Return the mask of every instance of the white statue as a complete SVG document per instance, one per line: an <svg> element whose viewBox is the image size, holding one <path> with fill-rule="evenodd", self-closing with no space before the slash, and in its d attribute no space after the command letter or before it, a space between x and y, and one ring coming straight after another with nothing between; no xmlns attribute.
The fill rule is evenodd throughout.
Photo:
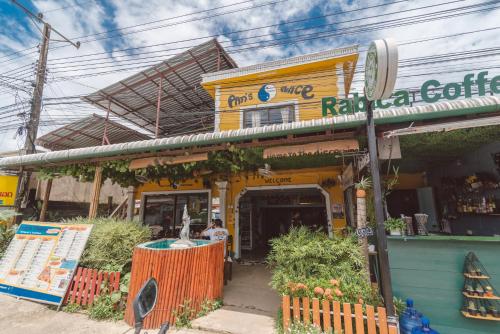
<svg viewBox="0 0 500 334"><path fill-rule="evenodd" d="M183 226L180 232L179 237L180 239L174 242L170 247L173 248L188 248L193 247L197 244L189 240L189 236L190 228L189 230L190 222L190 218L188 214L187 205L185 205L183 214L182 218Z"/></svg>
<svg viewBox="0 0 500 334"><path fill-rule="evenodd" d="M179 237L182 240L188 240L189 242L190 224L190 217L188 214L187 205L185 205L182 217L183 226L180 232Z"/></svg>

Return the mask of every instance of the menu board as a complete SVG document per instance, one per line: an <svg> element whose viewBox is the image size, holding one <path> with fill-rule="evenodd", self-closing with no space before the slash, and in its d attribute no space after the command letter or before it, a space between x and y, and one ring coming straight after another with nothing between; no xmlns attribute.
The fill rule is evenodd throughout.
<svg viewBox="0 0 500 334"><path fill-rule="evenodd" d="M18 228L14 237L0 262L0 292L23 298L51 304L60 305L63 300L88 239L93 225L87 224L68 224L29 222L23 222Z"/></svg>

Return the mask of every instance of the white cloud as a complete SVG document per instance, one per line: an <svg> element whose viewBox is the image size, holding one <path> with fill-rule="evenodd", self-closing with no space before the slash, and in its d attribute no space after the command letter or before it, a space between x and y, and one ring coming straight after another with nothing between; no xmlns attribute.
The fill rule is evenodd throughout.
<svg viewBox="0 0 500 334"><path fill-rule="evenodd" d="M63 2L55 0L33 0L39 11L46 11L45 19L55 28L70 38L98 33L109 29L110 25L120 29L157 20L163 21L131 29L120 30L125 32L175 23L179 24L105 40L83 43L79 50L67 46L58 48L63 43L53 41L49 57L49 77L44 97L56 97L86 94L124 78L138 71L134 70L65 81L53 81L52 79L68 75L80 75L96 71L95 66L118 65L121 61L128 60L132 66L144 60L137 59L146 55L133 56L119 51L124 48L141 47L154 44L174 42L231 31L237 31L302 19L315 7L314 15L330 14L340 10L353 11L342 15L330 15L324 21L308 24L329 24L324 29L336 29L355 28L368 23L385 22L397 18L406 18L411 16L480 3L478 0L456 2L423 10L413 11L407 10L427 5L436 5L435 1L428 0L403 2L361 11L352 10L383 3L381 1L359 2L311 0L288 0L250 10L243 10L253 4L250 2L195 16L197 20L185 22L194 16L186 16L170 20L165 19L215 7L233 5L235 1L225 0L176 1L170 0L109 0L105 2L97 1L67 0ZM402 42L498 26L500 9L474 15L462 16L446 20L424 22L414 25L395 27L379 31L363 31L351 35L327 37L302 43L260 48L230 54L242 66L287 56L313 52L355 43L365 45L373 39L391 36ZM400 59L411 58L490 47L500 46L499 30L492 31L400 47ZM11 17L1 22L9 27L9 31L21 38L13 39L11 35L0 35L0 67L0 73L27 65L23 70L30 71L30 65L37 57L37 53L3 64L1 57L9 53L6 48L20 50L37 44L39 36L33 36L30 27L21 25ZM295 28L284 25L279 28L273 27L234 34L221 35L218 39L227 50L239 49L241 44L267 41L272 41L285 35L272 35L281 31ZM48 113L44 112L43 119L67 120L96 111L91 107L74 107L64 105L47 107ZM459 62L455 66L449 63L410 69L401 67L400 74L434 72L452 70L460 67L469 68L473 65L463 65ZM197 40L141 49L140 52L159 51L164 55L178 52L172 48L187 47L203 41ZM417 86L429 76L399 78L397 87ZM0 87L0 108L15 102L13 92ZM16 149L16 141L12 140L13 132L0 134L3 138L0 150ZM67 63L79 59L70 57L94 53L106 53L87 58L97 58L86 66L77 66L85 63ZM459 73L445 73L437 75L444 82L460 79L463 75ZM299 39L312 32L305 30L291 34ZM358 73L354 87L359 90L362 77ZM486 58L475 62L476 66L487 65ZM215 12L236 11L232 14L217 16ZM42 127L38 133L42 134L55 127ZM271 0L254 1L254 4L261 4ZM363 19L344 24L338 22ZM26 99L30 98L25 93L19 93ZM239 41L257 35L264 36ZM59 39L53 32L52 38ZM211 19L201 19L209 15ZM492 60L498 64L499 58ZM370 19L364 19L368 16L375 16ZM393 12L397 14L383 16ZM27 77L33 77L31 73Z"/></svg>

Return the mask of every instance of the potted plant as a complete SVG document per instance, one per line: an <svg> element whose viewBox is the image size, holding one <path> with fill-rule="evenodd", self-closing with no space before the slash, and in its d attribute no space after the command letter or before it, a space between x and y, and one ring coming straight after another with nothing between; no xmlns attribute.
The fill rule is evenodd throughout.
<svg viewBox="0 0 500 334"><path fill-rule="evenodd" d="M493 317L498 318L500 317L500 315L496 307L493 303L490 303L489 308L488 306L488 311Z"/></svg>
<svg viewBox="0 0 500 334"><path fill-rule="evenodd" d="M476 290L475 290L477 295L482 297L484 294L484 290L481 284L479 282L476 286Z"/></svg>
<svg viewBox="0 0 500 334"><path fill-rule="evenodd" d="M471 284L466 284L465 287L465 292L469 295L471 296L474 295L474 290Z"/></svg>
<svg viewBox="0 0 500 334"><path fill-rule="evenodd" d="M485 291L485 296L489 297L493 297L494 295L493 290L491 286L486 286Z"/></svg>
<svg viewBox="0 0 500 334"><path fill-rule="evenodd" d="M475 304L474 301L469 301L468 308L468 312L470 315L475 316L477 315L477 309Z"/></svg>
<svg viewBox="0 0 500 334"><path fill-rule="evenodd" d="M485 306L483 305L482 304L479 308L479 312L481 316L485 317L487 316L487 312Z"/></svg>
<svg viewBox="0 0 500 334"><path fill-rule="evenodd" d="M403 230L406 226L406 224L402 218L389 218L384 222L385 228L386 230L390 232L390 235L402 235Z"/></svg>

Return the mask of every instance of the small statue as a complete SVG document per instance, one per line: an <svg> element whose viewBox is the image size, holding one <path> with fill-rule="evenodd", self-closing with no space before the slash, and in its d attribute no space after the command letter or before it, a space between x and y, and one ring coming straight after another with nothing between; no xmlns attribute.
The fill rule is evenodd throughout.
<svg viewBox="0 0 500 334"><path fill-rule="evenodd" d="M170 247L173 248L188 248L196 246L197 245L193 242L189 240L189 234L190 218L188 214L187 205L185 205L183 214L182 218L183 226L180 232L179 237L180 239L174 242Z"/></svg>
<svg viewBox="0 0 500 334"><path fill-rule="evenodd" d="M189 242L190 224L190 216L188 215L187 204L186 206L185 204L182 218L183 226L180 232L179 237L182 240L188 240Z"/></svg>

